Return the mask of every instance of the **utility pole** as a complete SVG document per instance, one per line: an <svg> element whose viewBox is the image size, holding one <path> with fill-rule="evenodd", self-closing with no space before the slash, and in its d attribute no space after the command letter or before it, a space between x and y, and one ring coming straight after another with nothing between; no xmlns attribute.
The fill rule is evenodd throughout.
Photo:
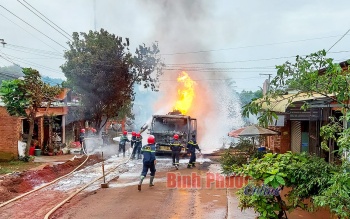
<svg viewBox="0 0 350 219"><path fill-rule="evenodd" d="M7 43L3 40L5 39L0 39L0 42L3 46L4 48Z"/></svg>
<svg viewBox="0 0 350 219"><path fill-rule="evenodd" d="M270 90L270 81L272 74L264 74L260 73L259 75L268 75L268 81L266 93ZM265 95L265 94L264 93L264 95Z"/></svg>
<svg viewBox="0 0 350 219"><path fill-rule="evenodd" d="M264 74L260 73L259 75L268 75L268 80L270 84L270 79L272 75L273 74Z"/></svg>

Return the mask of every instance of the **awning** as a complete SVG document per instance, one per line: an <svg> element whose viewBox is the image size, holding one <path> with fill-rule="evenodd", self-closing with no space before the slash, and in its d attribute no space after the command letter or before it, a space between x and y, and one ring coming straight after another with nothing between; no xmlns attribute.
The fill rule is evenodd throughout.
<svg viewBox="0 0 350 219"><path fill-rule="evenodd" d="M262 109L264 110L268 110L276 112L280 112L284 113L290 104L301 101L313 100L317 100L329 98L329 96L333 96L331 95L327 96L319 94L314 94L300 93L298 94L292 94L284 95L280 96L275 99L271 100L270 101L269 105L265 102L262 103ZM263 100L265 99L261 98L255 101L260 102L265 101Z"/></svg>
<svg viewBox="0 0 350 219"><path fill-rule="evenodd" d="M260 127L256 125L253 125L249 126L235 130L232 131L228 133L228 136L237 138L240 137L247 137L262 136L266 136L279 135L279 132L261 127Z"/></svg>

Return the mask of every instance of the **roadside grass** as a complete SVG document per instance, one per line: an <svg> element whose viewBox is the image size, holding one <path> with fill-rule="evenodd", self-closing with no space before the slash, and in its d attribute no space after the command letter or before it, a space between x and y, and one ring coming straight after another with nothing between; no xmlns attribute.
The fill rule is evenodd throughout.
<svg viewBox="0 0 350 219"><path fill-rule="evenodd" d="M42 163L31 162L17 161L11 161L7 162L0 162L0 175L3 175L8 173L17 172L22 172L36 167L41 165Z"/></svg>

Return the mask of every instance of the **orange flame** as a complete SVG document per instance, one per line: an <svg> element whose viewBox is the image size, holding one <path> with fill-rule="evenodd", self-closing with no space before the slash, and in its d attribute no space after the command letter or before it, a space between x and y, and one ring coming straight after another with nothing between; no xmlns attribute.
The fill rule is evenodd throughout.
<svg viewBox="0 0 350 219"><path fill-rule="evenodd" d="M183 114L185 115L188 111L190 108L195 95L194 88L195 82L191 79L187 73L183 71L182 73L177 79L178 82L182 84L179 85L178 94L179 97L178 100L177 100L174 108L179 111Z"/></svg>

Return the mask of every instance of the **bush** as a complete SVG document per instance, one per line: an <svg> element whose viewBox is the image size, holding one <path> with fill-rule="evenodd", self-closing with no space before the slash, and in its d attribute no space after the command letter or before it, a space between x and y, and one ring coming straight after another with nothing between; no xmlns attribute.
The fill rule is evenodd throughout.
<svg viewBox="0 0 350 219"><path fill-rule="evenodd" d="M329 207L332 213L338 216L338 218L344 219L348 219L350 215L350 173L347 171L338 171L333 174L329 182L330 186L323 190L318 193L318 195L314 196L314 202L316 206L323 207ZM348 164L344 164L341 169L347 170Z"/></svg>
<svg viewBox="0 0 350 219"><path fill-rule="evenodd" d="M223 173L229 175L233 173L235 171L233 171L237 166L240 167L244 164L247 164L248 161L247 160L249 156L245 152L241 152L230 149L226 149L224 154L221 157L219 161L221 165Z"/></svg>
<svg viewBox="0 0 350 219"><path fill-rule="evenodd" d="M350 214L349 208L345 205L349 203L349 189L350 186L346 187L336 176L340 173L342 168L328 163L321 158L305 154L296 154L289 152L284 154L266 154L262 159L254 159L247 165L234 169L238 172L251 177L253 183L257 185L263 183L268 186L275 188L287 186L290 190L286 195L288 202L285 207L289 210L300 208L311 211L318 207L329 206L332 212L337 214L341 218L347 218ZM245 188L244 186L239 193L240 205L242 209L251 207L261 214L259 218L278 218L276 211L283 211L280 200L267 197L245 196L242 192ZM343 176L345 185L350 185L350 179ZM339 201L340 197L338 192L342 194L345 202ZM306 199L310 201L310 204L305 204ZM333 202L339 205L330 204Z"/></svg>
<svg viewBox="0 0 350 219"><path fill-rule="evenodd" d="M222 156L221 156L219 161L221 165L222 169L222 173L229 175L233 173L235 173L235 169L249 163L249 161L255 158L259 159L263 157L266 152L257 151L254 144L252 144L251 140L249 140L241 138L238 143L234 144L233 146L228 149L227 148Z"/></svg>

